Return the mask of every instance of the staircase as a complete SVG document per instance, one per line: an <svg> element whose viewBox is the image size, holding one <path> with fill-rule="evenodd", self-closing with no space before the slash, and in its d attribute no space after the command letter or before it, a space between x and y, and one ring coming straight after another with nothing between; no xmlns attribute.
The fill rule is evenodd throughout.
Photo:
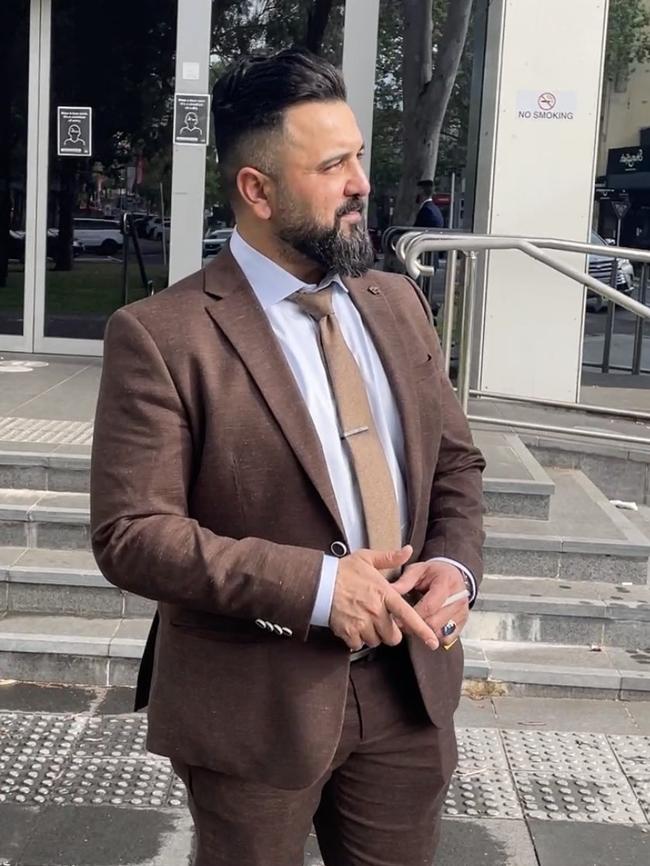
<svg viewBox="0 0 650 866"><path fill-rule="evenodd" d="M590 479L604 474L593 442L585 460L581 442L545 449L538 438L527 447L516 433L477 429L474 436L489 462L485 475L486 528L486 576L464 635L467 691L478 694L564 695L650 699L650 587L647 582L650 544L650 509L636 513L618 510ZM99 573L89 549L88 448L0 452L0 680L132 687L154 607L153 603L112 587ZM616 496L616 477L606 483L608 496ZM603 461L612 460L611 445L604 446ZM640 460L639 472L648 470Z"/></svg>

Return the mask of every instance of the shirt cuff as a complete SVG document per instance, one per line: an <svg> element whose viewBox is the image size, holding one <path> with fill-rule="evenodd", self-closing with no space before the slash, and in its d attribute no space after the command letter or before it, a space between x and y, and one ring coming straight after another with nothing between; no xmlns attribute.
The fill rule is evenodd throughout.
<svg viewBox="0 0 650 866"><path fill-rule="evenodd" d="M339 561L337 557L328 555L324 555L321 570L318 589L310 622L311 626L329 627L329 623Z"/></svg>
<svg viewBox="0 0 650 866"><path fill-rule="evenodd" d="M469 605L472 605L476 599L478 589L476 581L473 574L463 565L455 560L445 557L435 557L428 561L432 561L444 562L454 566L460 570L463 575L467 580L468 587L467 587L470 594L468 601Z"/></svg>

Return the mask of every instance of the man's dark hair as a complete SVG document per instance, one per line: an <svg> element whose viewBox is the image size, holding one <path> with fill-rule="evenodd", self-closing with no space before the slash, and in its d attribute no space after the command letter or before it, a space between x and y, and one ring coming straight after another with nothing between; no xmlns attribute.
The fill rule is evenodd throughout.
<svg viewBox="0 0 650 866"><path fill-rule="evenodd" d="M434 191L434 181L430 179L421 179L417 184L418 188L423 192L429 195L432 195Z"/></svg>
<svg viewBox="0 0 650 866"><path fill-rule="evenodd" d="M285 110L301 103L346 100L346 90L342 75L333 65L308 51L300 49L287 49L270 56L247 56L231 66L215 84L212 96L212 106L216 144L222 176L229 194L235 191L237 174L244 165L250 165L270 174L272 170L272 149L269 140L273 133L282 132Z"/></svg>

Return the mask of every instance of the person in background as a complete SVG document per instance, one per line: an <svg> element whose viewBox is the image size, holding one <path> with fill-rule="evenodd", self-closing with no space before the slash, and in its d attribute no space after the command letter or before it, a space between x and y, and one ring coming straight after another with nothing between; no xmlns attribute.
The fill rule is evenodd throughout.
<svg viewBox="0 0 650 866"><path fill-rule="evenodd" d="M433 181L429 180L423 180L418 183L418 192L416 200L420 206L414 223L414 227L429 228L444 228L444 219L440 209L433 200L434 186Z"/></svg>

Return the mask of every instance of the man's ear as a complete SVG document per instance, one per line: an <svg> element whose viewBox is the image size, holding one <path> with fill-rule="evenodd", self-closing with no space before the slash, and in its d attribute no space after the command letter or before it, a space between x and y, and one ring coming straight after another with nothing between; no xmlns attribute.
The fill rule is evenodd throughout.
<svg viewBox="0 0 650 866"><path fill-rule="evenodd" d="M272 211L270 204L270 196L272 181L267 175L252 167L243 167L238 173L236 181L239 194L245 204L259 219L266 220L271 219Z"/></svg>

